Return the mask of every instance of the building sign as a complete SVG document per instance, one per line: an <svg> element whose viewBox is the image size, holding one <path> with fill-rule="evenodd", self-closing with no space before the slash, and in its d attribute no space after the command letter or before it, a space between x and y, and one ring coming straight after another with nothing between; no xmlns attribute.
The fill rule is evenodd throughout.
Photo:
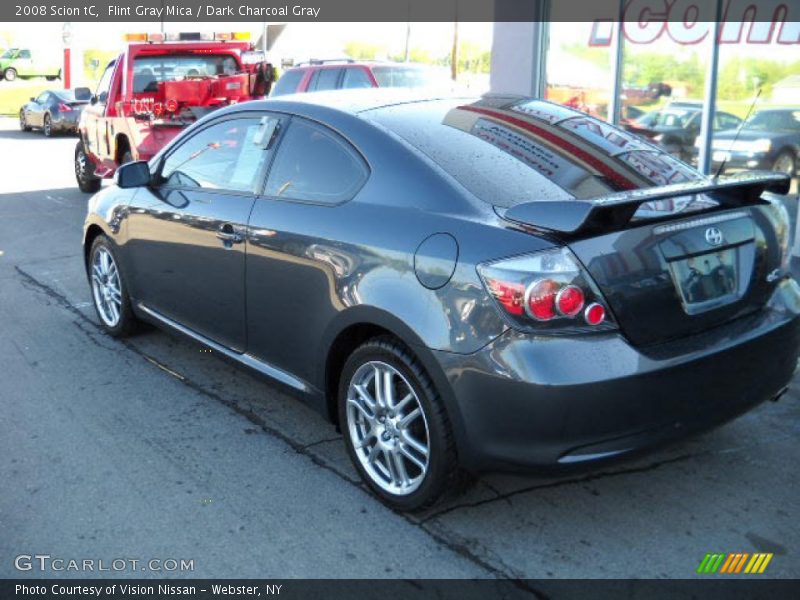
<svg viewBox="0 0 800 600"><path fill-rule="evenodd" d="M709 3L704 0L629 0L625 5L621 28L627 42L635 44L650 44L666 36L678 44L691 45L702 42L712 35L714 15L709 13ZM781 44L800 44L800 4L795 0L722 0L722 13L719 44L768 44L774 42ZM593 23L589 41L589 46L609 46L613 41L615 25L612 19L596 19Z"/></svg>

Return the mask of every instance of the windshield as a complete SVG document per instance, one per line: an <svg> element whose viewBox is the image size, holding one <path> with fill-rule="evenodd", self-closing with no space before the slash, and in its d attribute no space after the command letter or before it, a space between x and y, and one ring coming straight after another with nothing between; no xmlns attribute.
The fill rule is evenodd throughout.
<svg viewBox="0 0 800 600"><path fill-rule="evenodd" d="M450 82L445 73L437 69L408 66L377 66L372 68L373 74L377 82L379 87L394 87L417 88L446 85Z"/></svg>
<svg viewBox="0 0 800 600"><path fill-rule="evenodd" d="M0 59L6 59L13 58L19 50L16 48L11 48L13 49L9 49L3 53L0 57Z"/></svg>
<svg viewBox="0 0 800 600"><path fill-rule="evenodd" d="M133 93L157 92L157 83L164 81L172 81L180 79L202 78L234 74L239 70L239 66L235 58L230 55L213 55L188 53L157 56L139 56L134 59L133 82Z"/></svg>
<svg viewBox="0 0 800 600"><path fill-rule="evenodd" d="M677 127L682 128L686 126L694 113L692 111L682 110L677 110L673 109L660 111L655 118L654 125L664 127Z"/></svg>
<svg viewBox="0 0 800 600"><path fill-rule="evenodd" d="M781 111L772 110L758 112L749 119L743 127L748 130L769 131L776 131L780 130L789 131L800 131L800 110L791 110Z"/></svg>

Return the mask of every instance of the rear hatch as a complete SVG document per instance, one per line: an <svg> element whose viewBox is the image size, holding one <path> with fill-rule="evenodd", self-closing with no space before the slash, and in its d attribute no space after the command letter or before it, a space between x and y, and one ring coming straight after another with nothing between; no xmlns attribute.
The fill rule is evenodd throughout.
<svg viewBox="0 0 800 600"><path fill-rule="evenodd" d="M512 221L545 228L564 241L584 266L603 294L623 334L635 345L644 346L682 337L714 327L759 309L766 304L783 272L783 260L788 251L788 225L784 208L776 196L774 202L762 198L762 190L781 181L775 175L749 175L726 182L702 182L635 191L590 201L531 203L514 207L504 212L503 216ZM669 198L672 207L660 215L654 202ZM679 214L672 212L676 204L685 207ZM687 189L703 193L688 195ZM692 206L705 210L687 211Z"/></svg>
<svg viewBox="0 0 800 600"><path fill-rule="evenodd" d="M570 243L570 247L586 268L603 293L623 333L635 345L647 345L685 336L711 328L759 309L766 303L773 290L781 264L780 246L770 208L753 207L732 210L636 227Z"/></svg>

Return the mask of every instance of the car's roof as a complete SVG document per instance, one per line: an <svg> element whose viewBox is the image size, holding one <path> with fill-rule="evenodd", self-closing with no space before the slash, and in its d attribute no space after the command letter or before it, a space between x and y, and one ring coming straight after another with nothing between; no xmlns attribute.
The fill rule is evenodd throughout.
<svg viewBox="0 0 800 600"><path fill-rule="evenodd" d="M400 67L414 69L434 69L436 66L416 63L408 63L386 60L379 60L375 59L365 60L358 60L343 58L341 59L313 59L309 61L304 61L286 69L287 71L294 70L314 68L325 68L330 67L334 68L347 67Z"/></svg>
<svg viewBox="0 0 800 600"><path fill-rule="evenodd" d="M292 104L303 113L305 107L324 107L355 115L364 112L401 104L422 103L452 99L453 103L477 100L477 96L469 96L450 94L439 94L423 89L379 88L338 90L309 93L302 93L282 95L274 98L259 102L259 109L267 110L272 106ZM239 106L243 109L256 108L252 103L244 103Z"/></svg>

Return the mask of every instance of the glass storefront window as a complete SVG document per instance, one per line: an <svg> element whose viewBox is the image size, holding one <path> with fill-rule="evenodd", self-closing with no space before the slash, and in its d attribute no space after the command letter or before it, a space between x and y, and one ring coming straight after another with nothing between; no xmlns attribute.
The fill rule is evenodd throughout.
<svg viewBox="0 0 800 600"><path fill-rule="evenodd" d="M546 67L545 98L602 119L607 119L612 95L613 83L613 56L609 47L595 46L590 45L593 24L588 22L553 22L548 24L548 41L546 59Z"/></svg>
<svg viewBox="0 0 800 600"><path fill-rule="evenodd" d="M740 127L724 128L714 131L711 160L713 173L721 169L726 173L747 170L763 169L784 172L795 178L793 191L797 191L798 149L800 145L800 44L779 44L775 35L768 43L748 43L748 39L759 33L755 30L750 36L742 35L738 43L722 43L720 47L716 111L719 118L730 113L741 119L749 117Z"/></svg>

